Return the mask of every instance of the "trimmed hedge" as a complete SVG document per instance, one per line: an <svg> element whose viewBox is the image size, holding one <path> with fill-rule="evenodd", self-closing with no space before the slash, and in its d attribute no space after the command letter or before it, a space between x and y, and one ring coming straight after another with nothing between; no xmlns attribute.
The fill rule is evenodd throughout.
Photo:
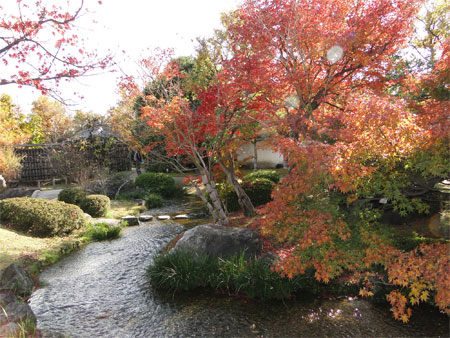
<svg viewBox="0 0 450 338"><path fill-rule="evenodd" d="M169 175L162 173L157 173L149 172L138 176L135 181L136 186L147 190L148 192L161 195L161 196L169 198L169 197L173 197L179 192L179 188L175 184L174 179Z"/></svg>
<svg viewBox="0 0 450 338"><path fill-rule="evenodd" d="M77 206L58 201L52 201L41 199L23 197L21 198L13 198L0 201L0 219L10 224L14 229L30 233L34 235L46 237L51 236L62 235L70 233L74 230L82 227L85 223L85 217L82 210Z"/></svg>
<svg viewBox="0 0 450 338"><path fill-rule="evenodd" d="M260 170L253 172L244 176L244 180L253 181L257 179L261 179L262 178L267 179L271 181L276 184L280 183L281 178L281 174L278 172L274 170Z"/></svg>
<svg viewBox="0 0 450 338"><path fill-rule="evenodd" d="M255 179L252 181L244 181L241 185L243 189L249 197L253 205L257 206L265 204L271 201L271 194L274 187L274 183L267 179L261 178L259 179ZM240 210L237 196L232 186L227 184L221 186L220 191L220 195L226 206L228 211L236 211Z"/></svg>
<svg viewBox="0 0 450 338"><path fill-rule="evenodd" d="M80 188L75 187L73 188L68 188L64 189L60 192L58 196L58 200L67 203L77 205L79 206L82 200L84 199L86 195L84 191Z"/></svg>
<svg viewBox="0 0 450 338"><path fill-rule="evenodd" d="M87 195L82 201L80 205L83 211L87 213L93 217L104 217L110 209L110 198L105 195Z"/></svg>

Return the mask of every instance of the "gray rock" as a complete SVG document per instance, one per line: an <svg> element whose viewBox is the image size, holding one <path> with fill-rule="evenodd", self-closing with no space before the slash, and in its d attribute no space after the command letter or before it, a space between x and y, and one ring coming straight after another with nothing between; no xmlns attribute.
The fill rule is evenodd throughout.
<svg viewBox="0 0 450 338"><path fill-rule="evenodd" d="M173 250L182 250L193 251L198 255L208 255L227 258L235 255L239 255L244 249L247 257L255 256L260 254L262 247L262 241L259 235L253 231L248 229L227 227L211 224L207 224L196 227L185 232L183 236L177 243Z"/></svg>
<svg viewBox="0 0 450 338"><path fill-rule="evenodd" d="M140 215L139 217L139 221L143 222L147 222L152 220L153 218L153 216L151 215Z"/></svg>
<svg viewBox="0 0 450 338"><path fill-rule="evenodd" d="M20 332L20 327L17 323L13 322L11 322L5 325L1 326L0 327L0 337L18 337Z"/></svg>
<svg viewBox="0 0 450 338"><path fill-rule="evenodd" d="M17 322L26 320L27 316L33 323L36 323L36 317L31 308L27 303L21 302L16 301L8 304L3 309L0 314L0 325L4 325L8 322Z"/></svg>
<svg viewBox="0 0 450 338"><path fill-rule="evenodd" d="M20 266L14 263L4 269L0 277L0 291L12 290L16 294L23 295L27 295L31 294L34 284L34 282L29 273Z"/></svg>
<svg viewBox="0 0 450 338"><path fill-rule="evenodd" d="M120 218L122 219L120 220L125 221L127 222L129 226L139 225L139 219L135 216L124 216Z"/></svg>
<svg viewBox="0 0 450 338"><path fill-rule="evenodd" d="M0 200L2 199L20 197L31 197L34 191L26 188L10 188L12 189L8 189L0 194Z"/></svg>
<svg viewBox="0 0 450 338"><path fill-rule="evenodd" d="M0 294L0 307L5 307L7 304L18 301L17 300L17 297L16 297L10 293L3 293L5 294Z"/></svg>

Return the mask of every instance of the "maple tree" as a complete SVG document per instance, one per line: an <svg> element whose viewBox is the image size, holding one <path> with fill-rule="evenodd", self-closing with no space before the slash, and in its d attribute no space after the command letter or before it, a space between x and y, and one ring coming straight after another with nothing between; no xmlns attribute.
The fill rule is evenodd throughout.
<svg viewBox="0 0 450 338"><path fill-rule="evenodd" d="M373 264L380 264L386 268L392 280L401 281L400 277L392 273L390 263L396 259L396 251L377 223L380 211L373 208L371 201L385 201L403 216L414 211L427 212L428 206L421 196L429 191L438 180L448 176L448 158L444 147L448 139L448 122L444 116L449 102L426 96L419 105L408 98L394 98L386 92L388 75L396 66L391 56L403 46L411 34L415 16L423 1L384 0L380 1L297 1L247 0L231 17L227 28L234 56L227 65L234 74L234 80L251 92L265 95L272 125L277 127L279 144L289 162L290 171L273 195L274 201L267 205L261 227L263 232L285 246L276 270L289 277L314 267L317 279L326 282L348 271L366 270ZM429 75L408 77L408 88L416 79L416 87L423 89L427 82L439 81L445 92L448 69L447 55L445 51ZM440 295L449 290L433 271L425 285L443 290ZM409 319L406 307L396 307L396 319ZM409 286L416 287L422 278L415 274ZM395 307L399 298L393 294L388 298ZM441 300L439 307L444 310L450 303Z"/></svg>
<svg viewBox="0 0 450 338"><path fill-rule="evenodd" d="M2 14L0 21L0 57L2 65L2 70L0 78L0 85L32 86L45 94L56 91L56 86L61 80L74 78L90 74L97 69L103 69L110 65L112 61L110 56L100 57L96 52L85 49L83 39L77 35L76 24L87 11L83 0L74 3L67 1L64 6L60 2L42 1L9 0L0 4L0 10Z"/></svg>

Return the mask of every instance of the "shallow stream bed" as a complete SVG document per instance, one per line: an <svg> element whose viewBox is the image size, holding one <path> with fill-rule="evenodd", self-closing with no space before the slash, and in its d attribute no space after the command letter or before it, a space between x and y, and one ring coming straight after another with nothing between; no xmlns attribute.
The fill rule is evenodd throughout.
<svg viewBox="0 0 450 338"><path fill-rule="evenodd" d="M146 270L155 254L174 237L183 231L183 227L171 221L164 222L152 221L139 226L125 229L120 239L91 244L43 272L41 276L44 286L32 294L30 304L38 319L38 328L60 332L71 337L415 337L449 336L449 322L447 317L433 310L415 312L410 323L406 325L394 320L387 307L380 307L363 300L346 298L335 300L300 300L283 302L263 303L204 292L179 295L161 295L150 289L146 275Z"/></svg>

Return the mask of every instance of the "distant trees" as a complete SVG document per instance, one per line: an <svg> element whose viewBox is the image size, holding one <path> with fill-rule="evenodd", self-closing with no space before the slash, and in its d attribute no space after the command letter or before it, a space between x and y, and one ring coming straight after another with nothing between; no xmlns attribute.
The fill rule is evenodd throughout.
<svg viewBox="0 0 450 338"><path fill-rule="evenodd" d="M68 135L72 131L73 123L71 116L68 113L65 106L58 102L53 101L45 96L41 96L32 103L33 107L31 113L28 117L28 122L31 135L32 143L56 143L63 137Z"/></svg>

